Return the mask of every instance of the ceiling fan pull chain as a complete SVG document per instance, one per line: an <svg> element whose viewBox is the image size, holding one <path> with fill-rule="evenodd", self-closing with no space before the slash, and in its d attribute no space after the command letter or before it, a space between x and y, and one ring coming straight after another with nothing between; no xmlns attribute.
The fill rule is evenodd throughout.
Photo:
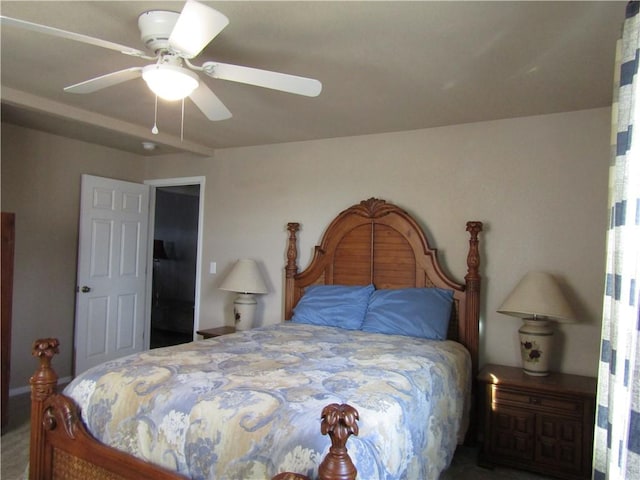
<svg viewBox="0 0 640 480"><path fill-rule="evenodd" d="M185 101L183 97L182 102L181 121L181 142L183 142L184 124L184 113Z"/></svg>
<svg viewBox="0 0 640 480"><path fill-rule="evenodd" d="M155 99L154 119L154 124L151 131L153 133L151 134L157 135L159 131L158 132L157 123L157 111L158 101L158 97L156 94Z"/></svg>

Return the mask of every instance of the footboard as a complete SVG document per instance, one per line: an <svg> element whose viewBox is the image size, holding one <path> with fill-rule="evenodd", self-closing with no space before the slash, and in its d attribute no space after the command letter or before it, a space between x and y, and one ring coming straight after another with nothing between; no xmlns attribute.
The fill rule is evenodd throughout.
<svg viewBox="0 0 640 480"><path fill-rule="evenodd" d="M164 469L107 446L94 439L84 426L77 406L73 400L57 392L58 377L51 365L52 357L59 352L59 343L57 339L48 338L34 341L32 354L39 359L39 367L30 380L31 388L31 432L29 474L29 480L46 480L60 478L67 480L112 480L135 479L172 480L186 478L178 474ZM332 444L329 452L319 467L319 480L355 480L357 473L345 446L350 434L358 434L358 412L348 405L331 404L324 408L322 414L321 433L330 436ZM306 476L288 472L275 475L274 480L310 480Z"/></svg>
<svg viewBox="0 0 640 480"><path fill-rule="evenodd" d="M29 480L47 480L55 478L63 478L67 480L76 480L157 479L164 480L185 478L173 472L169 472L154 465L104 445L93 438L83 425L77 406L71 399L56 392L58 377L51 365L52 358L58 352L59 344L58 339L42 339L34 342L32 354L40 360L40 366L30 380L31 386L31 437L29 475Z"/></svg>

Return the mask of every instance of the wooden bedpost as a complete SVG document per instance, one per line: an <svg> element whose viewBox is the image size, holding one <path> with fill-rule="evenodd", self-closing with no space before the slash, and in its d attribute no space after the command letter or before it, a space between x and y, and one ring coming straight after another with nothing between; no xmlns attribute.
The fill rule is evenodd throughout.
<svg viewBox="0 0 640 480"><path fill-rule="evenodd" d="M30 480L44 479L46 470L45 461L46 454L44 446L44 431L42 427L45 401L56 393L58 376L51 366L52 357L59 352L59 340L52 338L35 340L32 349L32 355L38 358L40 363L38 369L30 379L31 389L31 416L30 457L29 476Z"/></svg>
<svg viewBox="0 0 640 480"><path fill-rule="evenodd" d="M357 471L347 451L346 443L351 434L358 435L358 426L359 414L355 408L347 404L332 403L323 408L321 416L321 433L330 437L332 444L328 453L318 467L318 480L356 480ZM311 480L306 475L290 472L281 472L270 480Z"/></svg>
<svg viewBox="0 0 640 480"><path fill-rule="evenodd" d="M471 388L471 409L465 443L475 445L477 441L478 423L479 414L477 408L478 399L476 378L479 370L479 329L481 277L479 273L480 260L478 235L484 229L481 221L468 221L466 229L470 235L467 263L468 271L465 277L467 297L465 329L463 342L470 352L472 365Z"/></svg>
<svg viewBox="0 0 640 480"><path fill-rule="evenodd" d="M287 228L289 232L287 251L287 263L285 267L285 309L284 316L285 320L291 319L294 302L294 276L298 273L297 256L297 239L296 234L299 229L299 223L292 222L287 224Z"/></svg>
<svg viewBox="0 0 640 480"><path fill-rule="evenodd" d="M480 259L478 234L482 231L483 227L482 222L476 221L468 221L466 228L470 235L469 246L469 250L467 258L467 266L468 270L465 277L467 296L467 303L465 311L467 316L465 324L464 339L461 339L463 343L470 351L472 363L472 377L474 380L478 372L479 349L479 327L480 305L480 295L481 277L479 273Z"/></svg>
<svg viewBox="0 0 640 480"><path fill-rule="evenodd" d="M327 455L319 466L318 475L319 480L355 480L357 471L352 461L347 452L346 443L351 434L358 435L358 426L357 422L359 415L356 409L346 404L339 405L334 403L327 406L323 409L322 414L321 433L324 435L328 434L331 440L332 444Z"/></svg>

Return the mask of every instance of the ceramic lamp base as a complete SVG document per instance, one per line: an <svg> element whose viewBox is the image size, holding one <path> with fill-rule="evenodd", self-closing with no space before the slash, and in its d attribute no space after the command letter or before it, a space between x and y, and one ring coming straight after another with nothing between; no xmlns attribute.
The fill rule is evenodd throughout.
<svg viewBox="0 0 640 480"><path fill-rule="evenodd" d="M253 326L257 302L253 295L254 294L238 294L238 297L234 301L234 311L235 325L237 330L247 330L252 328Z"/></svg>
<svg viewBox="0 0 640 480"><path fill-rule="evenodd" d="M520 339L520 344L523 369L526 374L536 376L544 376L549 375L549 360L551 356L553 330L547 320L523 319L524 325L519 329Z"/></svg>

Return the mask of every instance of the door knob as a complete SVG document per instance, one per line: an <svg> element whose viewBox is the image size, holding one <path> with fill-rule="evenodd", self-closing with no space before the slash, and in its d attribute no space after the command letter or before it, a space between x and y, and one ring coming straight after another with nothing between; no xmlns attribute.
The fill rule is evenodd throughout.
<svg viewBox="0 0 640 480"><path fill-rule="evenodd" d="M90 292L91 290L91 288L87 286L83 286L81 289L81 292L86 293Z"/></svg>

